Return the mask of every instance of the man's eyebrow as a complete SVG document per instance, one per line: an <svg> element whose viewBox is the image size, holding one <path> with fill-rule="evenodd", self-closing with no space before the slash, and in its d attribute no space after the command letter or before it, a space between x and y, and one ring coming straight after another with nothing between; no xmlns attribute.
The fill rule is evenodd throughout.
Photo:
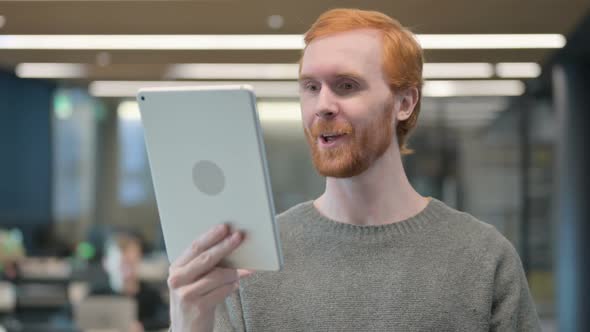
<svg viewBox="0 0 590 332"><path fill-rule="evenodd" d="M300 75L298 79L300 81L313 80L314 78L310 75Z"/></svg>
<svg viewBox="0 0 590 332"><path fill-rule="evenodd" d="M350 78L362 81L364 81L364 80L360 74L353 72L345 72L337 75L336 74L336 78Z"/></svg>
<svg viewBox="0 0 590 332"><path fill-rule="evenodd" d="M360 74L353 72L342 72L344 73L339 73L333 76L333 77L337 79L346 78L350 78L362 81L364 81L364 80ZM300 81L312 80L316 79L313 76L309 75L300 75L298 79Z"/></svg>

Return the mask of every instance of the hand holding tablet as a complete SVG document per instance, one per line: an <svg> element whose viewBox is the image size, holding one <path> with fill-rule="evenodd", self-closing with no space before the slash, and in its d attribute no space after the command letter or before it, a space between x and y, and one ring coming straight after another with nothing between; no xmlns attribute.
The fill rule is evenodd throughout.
<svg viewBox="0 0 590 332"><path fill-rule="evenodd" d="M215 307L237 288L239 279L253 272L245 269L278 271L282 265L282 257L278 234L275 224L275 214L261 131L252 90L246 86L223 87L156 88L139 90L138 97L148 156L167 253L171 263L168 281L170 292L172 331L213 331Z"/></svg>
<svg viewBox="0 0 590 332"><path fill-rule="evenodd" d="M215 307L239 287L238 282L240 278L250 275L253 271L222 268L216 265L239 246L244 238L240 232L230 232L228 225L221 225L213 228L198 239L179 257L171 264L168 282L170 293L172 331L213 331Z"/></svg>

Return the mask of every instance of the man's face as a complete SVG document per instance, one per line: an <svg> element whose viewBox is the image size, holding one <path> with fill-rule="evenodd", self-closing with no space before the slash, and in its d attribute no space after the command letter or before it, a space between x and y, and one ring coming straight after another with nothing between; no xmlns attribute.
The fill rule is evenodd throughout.
<svg viewBox="0 0 590 332"><path fill-rule="evenodd" d="M114 291L121 292L125 283L128 282L135 282L138 278L138 271L141 260L141 249L139 245L134 243L129 244L123 249L114 244L110 245L107 249L105 257L105 268L109 276L109 282Z"/></svg>
<svg viewBox="0 0 590 332"><path fill-rule="evenodd" d="M308 45L303 56L300 75L300 98L305 135L310 146L314 165L322 176L343 178L351 177L362 173L389 148L394 139L394 97L383 76L381 54L381 38L378 32L373 30L354 30L349 32L341 33L315 40Z"/></svg>

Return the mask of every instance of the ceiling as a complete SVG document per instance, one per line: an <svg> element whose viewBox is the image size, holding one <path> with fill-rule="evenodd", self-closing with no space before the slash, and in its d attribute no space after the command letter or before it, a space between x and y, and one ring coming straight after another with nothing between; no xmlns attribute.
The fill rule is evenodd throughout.
<svg viewBox="0 0 590 332"><path fill-rule="evenodd" d="M6 22L0 30L0 34L12 35L19 34L303 34L321 12L334 7L351 7L378 10L396 18L404 25L419 34L453 34L556 33L569 35L590 9L590 0L505 0L483 1L449 0L445 1L425 0L388 1L366 0L362 1L310 0L287 1L275 0L209 0L175 1L0 1L0 13ZM86 63L91 65L88 79L67 81L84 84L97 79L120 80L158 80L163 78L168 64L179 63L292 63L298 61L300 50L256 51L144 51L110 51L110 65L97 66L97 55L101 50L0 50L0 68L13 71L15 65L22 62ZM426 62L544 62L555 50L527 49L513 50L488 49L484 50L425 50ZM285 24L279 29L271 29L267 23L269 15L282 15Z"/></svg>

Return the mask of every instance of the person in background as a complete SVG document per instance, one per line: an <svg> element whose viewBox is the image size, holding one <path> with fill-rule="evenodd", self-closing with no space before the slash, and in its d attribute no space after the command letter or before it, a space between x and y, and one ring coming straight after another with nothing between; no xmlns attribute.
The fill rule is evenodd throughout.
<svg viewBox="0 0 590 332"><path fill-rule="evenodd" d="M138 309L138 315L137 330L156 330L165 328L169 325L168 314L168 309L159 292L148 284L140 280L139 273L139 267L143 257L144 245L141 237L135 232L124 230L116 230L109 234L106 239L104 246L103 266L108 276L108 284L104 285L94 286L91 291L91 295L120 295L132 297L137 301Z"/></svg>
<svg viewBox="0 0 590 332"><path fill-rule="evenodd" d="M8 260L4 262L0 262L0 280L4 280L12 282L16 282L18 279L20 275L19 267L17 261L13 260Z"/></svg>
<svg viewBox="0 0 590 332"><path fill-rule="evenodd" d="M0 280L4 280L12 282L17 282L20 277L20 269L19 262L25 258L26 253L23 244L21 231L17 229L5 230L0 229Z"/></svg>

